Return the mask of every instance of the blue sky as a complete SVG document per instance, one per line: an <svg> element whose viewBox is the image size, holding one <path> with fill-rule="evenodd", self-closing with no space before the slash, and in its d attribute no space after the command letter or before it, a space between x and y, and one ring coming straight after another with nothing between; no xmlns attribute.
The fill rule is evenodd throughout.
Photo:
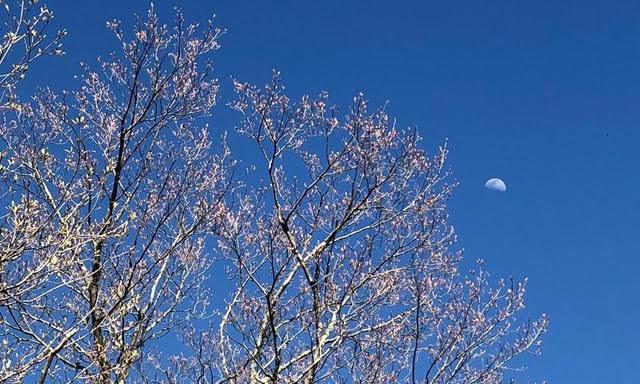
<svg viewBox="0 0 640 384"><path fill-rule="evenodd" d="M390 101L388 111L403 125L418 126L428 148L434 148L448 138L451 151L450 164L461 183L451 202L451 222L456 226L467 260L482 258L495 276L529 277L528 314L550 313L551 321L541 358L524 359L529 367L524 382L546 379L553 383L639 383L640 254L637 243L640 238L640 27L640 2L618 0L546 1L344 1L227 1L194 0L186 2L155 1L161 16L170 17L172 5L180 5L189 20L204 20L215 11L219 25L229 29L216 61L224 96L229 94L230 76L260 84L269 78L272 68L279 68L292 95L329 90L332 102L343 106L360 90L375 104ZM147 1L81 1L50 2L58 25L68 28L67 55L38 64L30 74L30 83L49 83L71 88L81 60L91 63L114 48L114 41L104 27L105 20L117 17L130 22L132 12L145 12ZM233 122L222 105L218 106L219 118L211 120L213 129L232 129ZM483 184L489 177L502 177L509 189L503 194L486 190Z"/></svg>

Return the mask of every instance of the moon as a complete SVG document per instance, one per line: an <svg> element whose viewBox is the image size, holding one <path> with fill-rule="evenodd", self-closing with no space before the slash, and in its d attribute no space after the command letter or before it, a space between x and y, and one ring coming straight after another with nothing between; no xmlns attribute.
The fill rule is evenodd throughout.
<svg viewBox="0 0 640 384"><path fill-rule="evenodd" d="M485 182L485 188L492 190L503 192L505 192L507 188L506 185L503 180L502 180L498 178L491 178Z"/></svg>

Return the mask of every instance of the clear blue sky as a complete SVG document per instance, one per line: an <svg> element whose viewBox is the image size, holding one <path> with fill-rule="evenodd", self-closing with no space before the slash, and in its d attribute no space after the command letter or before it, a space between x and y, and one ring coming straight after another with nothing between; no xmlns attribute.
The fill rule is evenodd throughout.
<svg viewBox="0 0 640 384"><path fill-rule="evenodd" d="M345 105L357 91L363 90L375 104L390 100L389 110L401 125L417 126L431 149L448 137L451 150L450 164L461 184L451 202L452 223L456 226L467 259L484 258L493 275L529 277L528 308L529 314L549 313L552 323L544 343L544 357L528 360L527 378L565 384L640 383L640 251L640 170L640 2L619 0L545 1L299 1L190 1L155 1L159 11L166 19L173 5L181 5L189 20L203 20L215 10L219 25L228 28L217 62L224 95L229 95L229 76L260 83L267 80L273 67L279 68L292 95L329 90L334 103ZM68 87L81 59L95 64L95 57L114 49L114 41L104 27L105 20L117 17L130 22L132 12L145 12L147 1L51 1L58 24L68 27L67 56L35 66L30 82L49 82ZM505 194L485 190L482 183L490 177L503 177L509 188ZM222 105L217 108L221 117L211 121L215 129L232 129Z"/></svg>

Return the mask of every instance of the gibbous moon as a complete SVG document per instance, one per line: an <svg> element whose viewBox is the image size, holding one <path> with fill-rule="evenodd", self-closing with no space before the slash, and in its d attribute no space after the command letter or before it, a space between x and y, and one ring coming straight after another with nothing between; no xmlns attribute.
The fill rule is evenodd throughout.
<svg viewBox="0 0 640 384"><path fill-rule="evenodd" d="M507 190L506 185L501 179L497 178L492 178L488 180L487 180L484 186L488 189L503 192Z"/></svg>

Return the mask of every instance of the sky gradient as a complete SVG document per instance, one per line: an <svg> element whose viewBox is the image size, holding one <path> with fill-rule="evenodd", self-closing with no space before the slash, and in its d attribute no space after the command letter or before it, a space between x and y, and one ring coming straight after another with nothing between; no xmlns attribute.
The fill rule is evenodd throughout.
<svg viewBox="0 0 640 384"><path fill-rule="evenodd" d="M534 316L546 311L551 319L550 329L544 339L543 357L523 360L529 367L521 382L547 381L562 384L639 383L640 254L637 244L640 234L640 48L640 1L447 1L230 1L193 0L188 2L155 1L160 15L168 21L174 4L182 7L188 20L204 20L215 11L218 25L228 29L215 62L222 87L222 99L211 122L212 129L232 130L234 119L223 104L231 92L230 77L260 84L268 80L274 67L280 69L291 96L328 91L334 104L345 106L358 91L363 91L375 106L389 101L388 111L403 126L418 126L426 148L434 149L448 137L452 170L460 185L450 203L452 224L456 227L467 261L482 257L493 276L529 277L527 313ZM104 27L106 19L120 18L130 26L133 12L144 13L147 1L84 1L48 2L56 15L56 25L68 28L65 58L48 58L34 67L26 86L50 84L57 88L74 88L80 60L95 65L95 58L115 49L115 41ZM497 176L508 184L504 193L484 189L484 181Z"/></svg>

